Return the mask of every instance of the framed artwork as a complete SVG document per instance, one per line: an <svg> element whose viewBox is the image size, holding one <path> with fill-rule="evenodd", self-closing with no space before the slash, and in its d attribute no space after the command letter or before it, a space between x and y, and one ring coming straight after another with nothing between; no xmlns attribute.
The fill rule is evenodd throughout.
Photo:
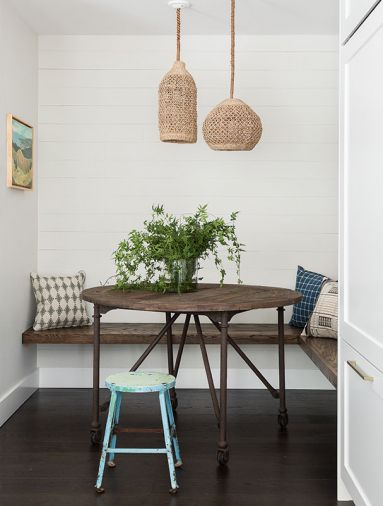
<svg viewBox="0 0 383 506"><path fill-rule="evenodd" d="M32 190L33 180L33 127L25 122L17 118L11 114L7 114L7 187L25 190Z"/></svg>

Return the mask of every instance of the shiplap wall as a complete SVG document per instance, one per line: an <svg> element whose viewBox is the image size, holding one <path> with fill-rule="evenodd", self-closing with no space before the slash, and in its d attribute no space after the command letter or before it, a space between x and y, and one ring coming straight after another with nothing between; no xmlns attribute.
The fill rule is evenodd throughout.
<svg viewBox="0 0 383 506"><path fill-rule="evenodd" d="M337 252L337 38L329 36L239 36L237 42L237 66L236 95L251 105L263 119L264 132L260 144L251 152L214 152L203 142L201 124L208 111L228 95L228 37L192 36L183 38L182 57L195 79L198 91L199 140L195 145L160 144L157 129L157 86L164 73L171 68L174 57L174 37L45 36L40 38L39 65L39 271L44 272L69 272L85 269L88 287L100 283L115 272L111 255L117 244L131 228L139 226L149 214L152 203L163 203L169 211L179 214L192 212L200 203L208 203L212 214L228 216L232 210L240 210L238 229L240 238L246 245L241 271L244 282L294 287L296 264L336 277ZM158 321L159 315L115 312L106 316L110 321ZM275 321L274 310L242 314L241 321ZM39 349L40 366L49 368L54 350ZM217 277L211 264L207 263L201 273L206 281L216 281ZM106 366L115 366L118 354L130 351L115 350ZM67 362L68 368L78 353L74 349ZM236 278L232 268L227 279L232 281Z"/></svg>

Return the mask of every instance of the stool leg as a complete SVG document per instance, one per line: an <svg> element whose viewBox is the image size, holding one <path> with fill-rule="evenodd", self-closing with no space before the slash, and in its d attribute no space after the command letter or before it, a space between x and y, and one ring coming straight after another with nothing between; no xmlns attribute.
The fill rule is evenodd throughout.
<svg viewBox="0 0 383 506"><path fill-rule="evenodd" d="M114 419L112 424L112 436L110 445L110 449L114 449L116 446L117 434L113 432L113 431L118 424L119 422L121 403L122 398L122 394L121 392L117 392L116 404L115 413ZM115 466L114 457L115 459L115 454L113 453L109 453L108 462L108 466L112 468L116 467Z"/></svg>
<svg viewBox="0 0 383 506"><path fill-rule="evenodd" d="M95 485L97 492L101 493L105 491L101 487L103 476L107 452L110 439L112 423L114 416L115 412L117 393L113 390L111 394L111 397L109 409L104 438L102 451L100 460L99 467L98 475L96 485Z"/></svg>
<svg viewBox="0 0 383 506"><path fill-rule="evenodd" d="M160 391L159 396L164 436L167 453L168 464L170 476L171 486L170 492L174 493L177 491L178 487L174 462L170 432L169 425L167 410L165 396L165 391Z"/></svg>
<svg viewBox="0 0 383 506"><path fill-rule="evenodd" d="M176 468L182 466L182 461L179 446L174 417L169 390L166 390L165 396L166 402L167 411L169 420L170 427L170 431L173 443L175 455L176 460L175 465Z"/></svg>

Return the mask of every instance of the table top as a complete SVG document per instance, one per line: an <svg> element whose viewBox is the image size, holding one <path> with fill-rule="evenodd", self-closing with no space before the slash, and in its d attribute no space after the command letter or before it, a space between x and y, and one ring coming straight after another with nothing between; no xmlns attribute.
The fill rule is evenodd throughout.
<svg viewBox="0 0 383 506"><path fill-rule="evenodd" d="M188 313L233 312L239 312L263 308L273 308L291 305L300 301L302 297L301 293L285 288L237 284L225 284L221 287L217 284L199 284L197 291L186 293L162 293L140 290L122 291L113 286L103 286L86 289L82 293L82 298L86 301L113 309L126 309L159 312Z"/></svg>

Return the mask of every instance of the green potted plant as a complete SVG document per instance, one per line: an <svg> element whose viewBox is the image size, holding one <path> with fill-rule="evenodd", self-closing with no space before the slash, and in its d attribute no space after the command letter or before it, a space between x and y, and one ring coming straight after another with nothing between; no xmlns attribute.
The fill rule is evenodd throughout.
<svg viewBox="0 0 383 506"><path fill-rule="evenodd" d="M164 292L189 292L197 288L199 262L212 254L216 267L220 274L220 282L222 286L226 274L220 252L225 249L228 260L235 263L239 284L240 282L240 257L243 245L239 243L236 233L236 226L237 212L233 212L230 216L230 221L226 222L223 218L208 218L207 205L199 206L194 214L179 217L166 213L162 205L152 206L152 214L151 219L144 222L143 230L133 230L129 233L128 238L120 242L114 256L116 267L117 289L145 289Z"/></svg>

